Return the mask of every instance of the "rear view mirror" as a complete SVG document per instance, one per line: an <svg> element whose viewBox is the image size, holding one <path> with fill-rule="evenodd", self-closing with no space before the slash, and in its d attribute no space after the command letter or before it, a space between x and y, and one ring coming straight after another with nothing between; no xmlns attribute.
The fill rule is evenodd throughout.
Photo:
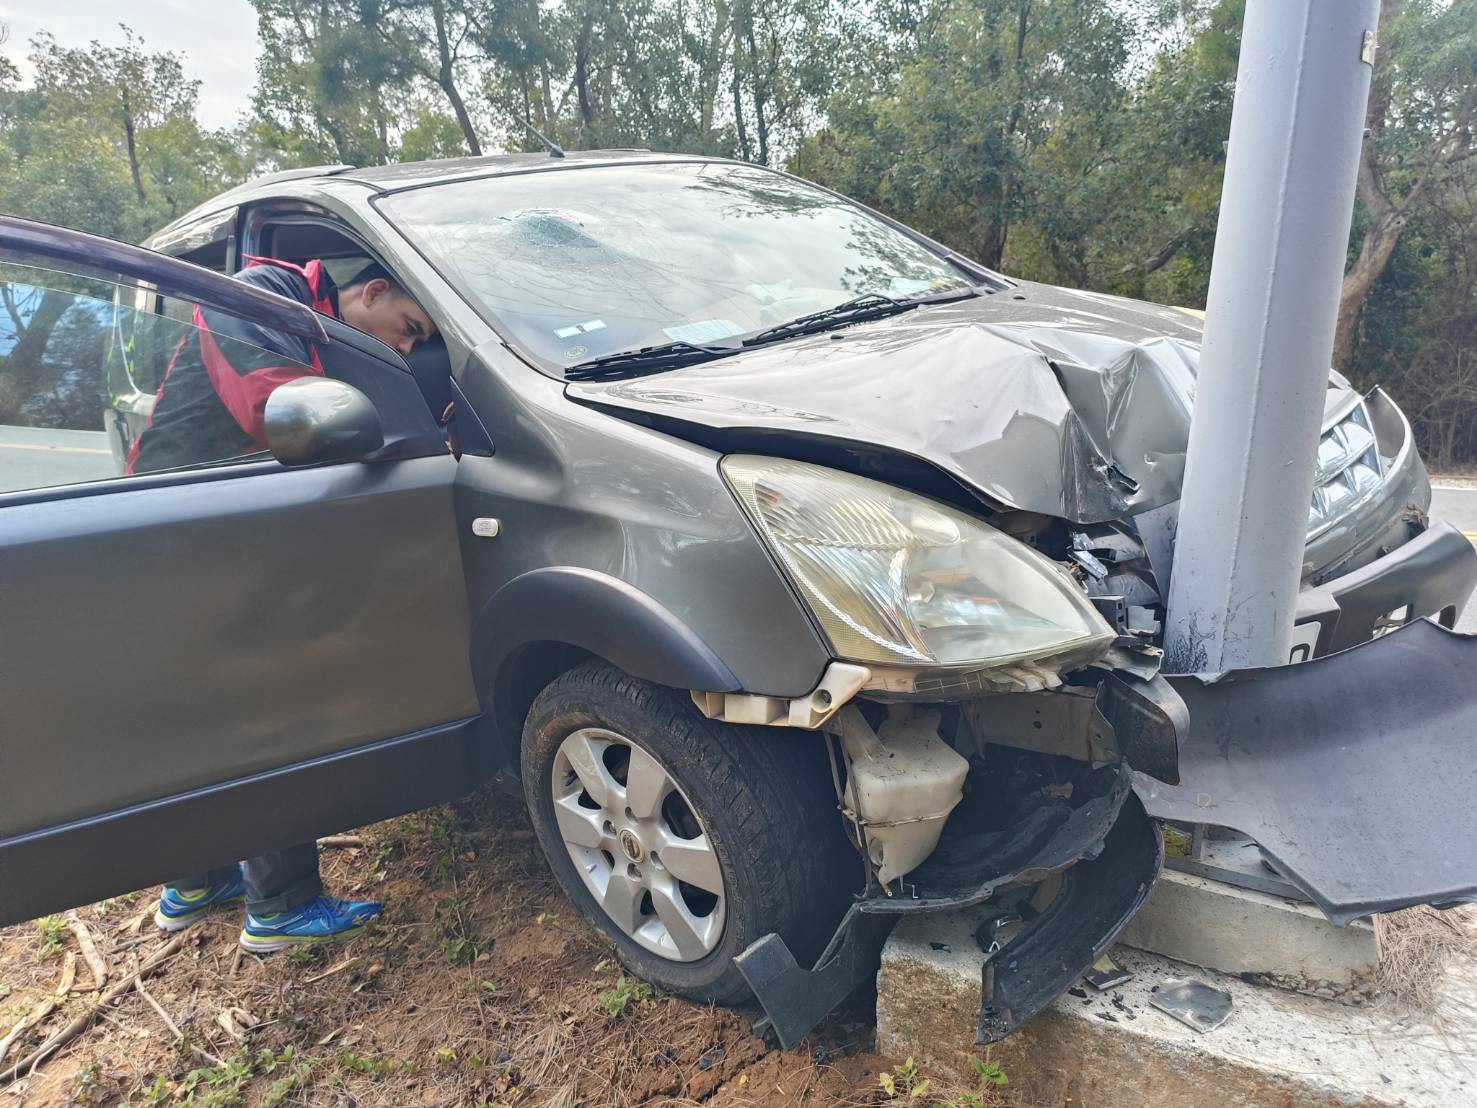
<svg viewBox="0 0 1477 1108"><path fill-rule="evenodd" d="M267 399L264 412L264 423L267 445L274 457L285 465L298 466L320 463L362 460L383 446L383 433L380 418L372 403L361 391L343 382L319 377L304 377L286 383L275 389Z"/></svg>

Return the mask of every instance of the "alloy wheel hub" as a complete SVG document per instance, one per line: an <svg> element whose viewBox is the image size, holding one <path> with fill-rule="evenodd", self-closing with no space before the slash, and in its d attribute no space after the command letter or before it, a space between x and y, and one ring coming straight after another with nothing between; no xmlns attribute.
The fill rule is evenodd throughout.
<svg viewBox="0 0 1477 1108"><path fill-rule="evenodd" d="M661 764L634 741L604 728L585 728L568 735L555 754L551 783L558 830L582 880L605 914L622 932L647 950L674 961L691 962L710 954L722 937L726 904L721 866L700 816Z"/></svg>

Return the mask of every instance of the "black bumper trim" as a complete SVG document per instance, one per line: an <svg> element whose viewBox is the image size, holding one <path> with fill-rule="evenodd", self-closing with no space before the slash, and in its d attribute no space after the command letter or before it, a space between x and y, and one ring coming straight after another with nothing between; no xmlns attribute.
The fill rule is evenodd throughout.
<svg viewBox="0 0 1477 1108"><path fill-rule="evenodd" d="M1316 652L1318 656L1334 653L1370 639L1380 618L1408 604L1410 620L1462 609L1477 584L1477 552L1462 532L1447 522L1436 522L1425 532L1382 557L1358 569L1300 593L1295 621L1302 625L1315 620L1321 625Z"/></svg>
<svg viewBox="0 0 1477 1108"><path fill-rule="evenodd" d="M1477 897L1477 804L1477 752L1471 744L1477 721L1472 675L1477 672L1477 636L1453 633L1423 618L1372 641L1298 665L1237 672L1210 683L1196 677L1171 678L1190 709L1191 728L1180 749L1181 784L1173 786L1137 773L1134 790L1154 818L1227 826L1257 841L1277 871L1305 893L1338 927L1371 913Z"/></svg>
<svg viewBox="0 0 1477 1108"><path fill-rule="evenodd" d="M1163 863L1161 839L1131 791L1131 775L1124 765L1094 772L1112 777L1069 813L1043 804L1044 821L1021 820L1010 834L990 841L989 857L984 865L935 868L935 880L920 897L873 895L852 904L814 968L802 968L782 938L773 932L761 937L734 960L766 1012L755 1032L773 1031L786 1049L800 1040L864 980L876 974L881 948L897 919L904 915L956 910L1012 895L1061 872L1063 885L1057 899L991 962L982 1006L1002 1014L991 1019L1007 1033L1054 999L1097 958L1140 907ZM975 842L967 831L958 831L954 854Z"/></svg>
<svg viewBox="0 0 1477 1108"><path fill-rule="evenodd" d="M1158 830L1136 798L1127 803L1097 857L1083 860L1064 873L1057 897L1009 942L988 957L982 969L982 1002L975 1045L994 1043L1020 1028L1026 1021L1055 1000L1106 951L1146 901L1163 865L1163 842Z"/></svg>

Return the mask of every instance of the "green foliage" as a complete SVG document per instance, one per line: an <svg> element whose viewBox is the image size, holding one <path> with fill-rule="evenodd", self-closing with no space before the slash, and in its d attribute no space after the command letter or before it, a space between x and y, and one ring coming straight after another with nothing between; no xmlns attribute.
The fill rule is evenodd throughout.
<svg viewBox="0 0 1477 1108"><path fill-rule="evenodd" d="M278 1051L263 1048L253 1057L242 1050L220 1066L191 1069L177 1085L161 1073L143 1091L144 1105L179 1104L196 1108L231 1108L243 1104L247 1087L255 1076L279 1074L268 1087L258 1103L264 1108L278 1108L304 1087L320 1062L316 1057L299 1055L290 1043Z"/></svg>
<svg viewBox="0 0 1477 1108"><path fill-rule="evenodd" d="M14 70L0 70L0 210L127 239L139 239L242 176L252 167L241 163L234 140L226 133L201 130L194 117L199 82L185 78L179 55L147 51L142 40L126 29L123 46L66 47L44 32L31 39L29 59L36 72L32 86L23 89Z"/></svg>
<svg viewBox="0 0 1477 1108"><path fill-rule="evenodd" d="M934 1101L928 1098L930 1079L920 1075L916 1062L909 1058L889 1071L877 1074L877 1086L881 1090L884 1104L928 1104L930 1108L984 1108L997 1101L993 1099L1000 1087L1011 1082L1005 1071L985 1052L984 1058L969 1058L977 1079L976 1089L948 1101Z"/></svg>
<svg viewBox="0 0 1477 1108"><path fill-rule="evenodd" d="M919 1077L919 1070L911 1055L892 1072L885 1071L879 1074L879 1086L888 1102L914 1102L926 1095L930 1085L929 1079Z"/></svg>
<svg viewBox="0 0 1477 1108"><path fill-rule="evenodd" d="M477 944L464 936L444 935L439 940L439 945L444 955L454 964L469 964L477 958L479 951Z"/></svg>
<svg viewBox="0 0 1477 1108"><path fill-rule="evenodd" d="M286 1102L290 1096L304 1087L312 1073L313 1064L309 1059L293 1064L285 1075L274 1080L261 1101L262 1108L276 1108Z"/></svg>
<svg viewBox="0 0 1477 1108"><path fill-rule="evenodd" d="M311 943L304 943L289 949L285 956L286 960L296 967L304 968L322 964L327 958L329 954L328 946Z"/></svg>
<svg viewBox="0 0 1477 1108"><path fill-rule="evenodd" d="M240 1053L219 1066L192 1069L172 1092L173 1097L178 1103L195 1108L234 1108L243 1102L243 1091L253 1075L251 1061L244 1053Z"/></svg>
<svg viewBox="0 0 1477 1108"><path fill-rule="evenodd" d="M938 0L918 6L921 14L896 33L880 33L874 49L887 66L863 69L841 84L826 105L829 127L803 143L790 167L882 207L989 265L1002 264L1013 222L1034 212L1065 223L1063 228L1043 227L1051 241L1073 245L1060 234L1090 216L1095 187L1114 149L1127 90L1122 79L1131 45L1142 31L1130 7L1077 0L1032 4L1009 0Z"/></svg>
<svg viewBox="0 0 1477 1108"><path fill-rule="evenodd" d="M986 1058L982 1059L971 1055L970 1062L980 1082L981 1088L1004 1086L1009 1083L1009 1079L999 1062L991 1059L987 1050Z"/></svg>
<svg viewBox="0 0 1477 1108"><path fill-rule="evenodd" d="M110 1084L104 1075L101 1063L95 1059L82 1064L74 1076L70 1104L80 1105L101 1104L113 1094Z"/></svg>
<svg viewBox="0 0 1477 1108"><path fill-rule="evenodd" d="M37 950L40 955L45 956L60 952L62 948L62 936L66 928L64 920L57 916L46 916L36 920L35 925L38 934L37 941Z"/></svg>
<svg viewBox="0 0 1477 1108"><path fill-rule="evenodd" d="M983 1108L992 1103L999 1103L993 1099L1001 1087L1009 1083L1008 1078L1000 1064L991 1059L988 1050L984 1059L971 1056L970 1061L978 1080L977 1088L947 1101L927 1099L931 1084L930 1080L922 1077L914 1059L910 1057L890 1071L885 1071L879 1075L879 1086L885 1103L908 1104L927 1104L932 1108Z"/></svg>
<svg viewBox="0 0 1477 1108"><path fill-rule="evenodd" d="M421 1068L417 1062L393 1058L368 1058L349 1051L341 1053L336 1059L340 1068L375 1077L382 1077L397 1073L412 1073Z"/></svg>
<svg viewBox="0 0 1477 1108"><path fill-rule="evenodd" d="M612 1018L618 1018L624 1015L632 1005L638 1005L655 997L655 991L649 983L621 975L611 989L599 993L600 1001Z"/></svg>

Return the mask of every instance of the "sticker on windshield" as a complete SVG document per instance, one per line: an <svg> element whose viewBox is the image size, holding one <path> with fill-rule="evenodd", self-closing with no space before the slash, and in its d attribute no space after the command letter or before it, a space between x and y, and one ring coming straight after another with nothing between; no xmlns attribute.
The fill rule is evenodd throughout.
<svg viewBox="0 0 1477 1108"><path fill-rule="evenodd" d="M918 295L930 291L933 283L929 280L893 276L889 281L888 294L896 296L907 296Z"/></svg>
<svg viewBox="0 0 1477 1108"><path fill-rule="evenodd" d="M606 328L606 323L600 319L594 319L558 329L554 332L556 336L562 339L567 339L575 336L600 330Z"/></svg>
<svg viewBox="0 0 1477 1108"><path fill-rule="evenodd" d="M745 329L729 319L709 319L686 324L663 328L664 333L674 340L695 343L711 342L743 333Z"/></svg>

